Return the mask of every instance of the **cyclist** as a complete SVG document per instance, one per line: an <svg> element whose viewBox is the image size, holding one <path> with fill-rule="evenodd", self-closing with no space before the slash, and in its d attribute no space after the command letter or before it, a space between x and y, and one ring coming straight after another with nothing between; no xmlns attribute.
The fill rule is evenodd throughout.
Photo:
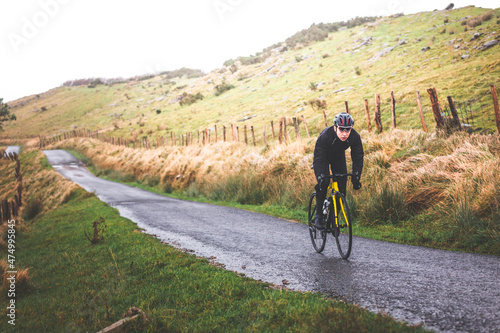
<svg viewBox="0 0 500 333"><path fill-rule="evenodd" d="M316 178L318 182L316 186L316 214L314 220L316 228L323 229L323 205L329 183L329 179L324 177L329 174L329 168L331 168L332 174L339 173L347 173L345 150L351 148L352 169L355 176L351 177L354 190L359 190L361 186L360 178L363 167L364 153L361 138L357 131L352 128L354 124L354 120L350 114L343 112L334 117L333 126L324 129L319 136L316 143L314 153L313 166ZM340 193L346 194L346 188L347 178L345 177L338 180Z"/></svg>

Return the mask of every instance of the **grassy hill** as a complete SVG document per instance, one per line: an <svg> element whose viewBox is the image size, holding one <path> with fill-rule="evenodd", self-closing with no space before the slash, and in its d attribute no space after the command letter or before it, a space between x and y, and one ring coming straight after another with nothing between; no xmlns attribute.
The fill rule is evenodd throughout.
<svg viewBox="0 0 500 333"><path fill-rule="evenodd" d="M322 111L311 108L311 102L318 100L325 104L330 123L332 115L345 109L344 102L348 101L358 129L367 128L363 100L368 99L372 121L374 108L374 94L380 94L382 98L382 118L385 129L389 128L391 116L389 103L391 91L395 94L398 127L404 129L421 128L415 93L420 90L429 127L434 126L427 89L436 87L442 107L446 106L446 96L450 95L457 101L471 101L476 114L473 125L493 131L495 127L490 85L499 83L500 72L499 45L480 50L487 41L498 40L500 33L500 10L481 9L472 6L449 11L436 11L396 17L387 17L351 28L341 27L336 31L330 32L325 40L302 47L299 42L292 50L280 45L266 52L267 57L260 63L244 65L237 61L200 77L185 76L173 78L171 73L108 84L95 84L73 87L64 86L8 103L19 120L7 126L3 137L30 137L40 135L48 136L77 128L105 131L110 135L130 138L147 135L153 137L166 135L173 131L178 134L210 128L228 126L232 123L252 125L258 130L257 140L262 141L262 127L284 116L288 117L304 115L312 133L318 133L324 126ZM195 96L202 99L188 99Z"/></svg>

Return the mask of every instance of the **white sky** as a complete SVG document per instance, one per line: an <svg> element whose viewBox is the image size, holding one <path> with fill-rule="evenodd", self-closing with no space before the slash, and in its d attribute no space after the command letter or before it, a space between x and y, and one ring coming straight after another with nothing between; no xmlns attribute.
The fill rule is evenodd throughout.
<svg viewBox="0 0 500 333"><path fill-rule="evenodd" d="M223 61L241 56L248 56L285 39L314 23L344 21L357 16L389 15L401 12L407 14L445 8L452 0L375 0L347 1L325 0L187 0L181 1L161 0L100 0L1 0L0 6L0 97L6 102L54 88L69 80L92 77L127 77L184 67L200 69L206 72L222 67ZM479 7L494 8L500 6L500 0L454 0L455 8L474 4Z"/></svg>

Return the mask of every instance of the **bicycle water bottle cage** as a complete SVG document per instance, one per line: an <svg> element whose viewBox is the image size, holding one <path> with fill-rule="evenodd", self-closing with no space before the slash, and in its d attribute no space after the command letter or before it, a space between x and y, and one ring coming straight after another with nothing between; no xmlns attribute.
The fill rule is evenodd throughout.
<svg viewBox="0 0 500 333"><path fill-rule="evenodd" d="M330 205L330 201L327 199L325 199L323 206L323 213L325 217L328 213L329 205Z"/></svg>

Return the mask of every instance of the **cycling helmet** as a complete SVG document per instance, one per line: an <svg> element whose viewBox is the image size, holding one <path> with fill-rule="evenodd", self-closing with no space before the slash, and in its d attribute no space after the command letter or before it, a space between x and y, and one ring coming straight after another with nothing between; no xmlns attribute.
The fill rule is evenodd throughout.
<svg viewBox="0 0 500 333"><path fill-rule="evenodd" d="M333 121L335 126L340 127L349 128L353 127L354 123L354 120L351 115L345 112L343 112L335 116Z"/></svg>

